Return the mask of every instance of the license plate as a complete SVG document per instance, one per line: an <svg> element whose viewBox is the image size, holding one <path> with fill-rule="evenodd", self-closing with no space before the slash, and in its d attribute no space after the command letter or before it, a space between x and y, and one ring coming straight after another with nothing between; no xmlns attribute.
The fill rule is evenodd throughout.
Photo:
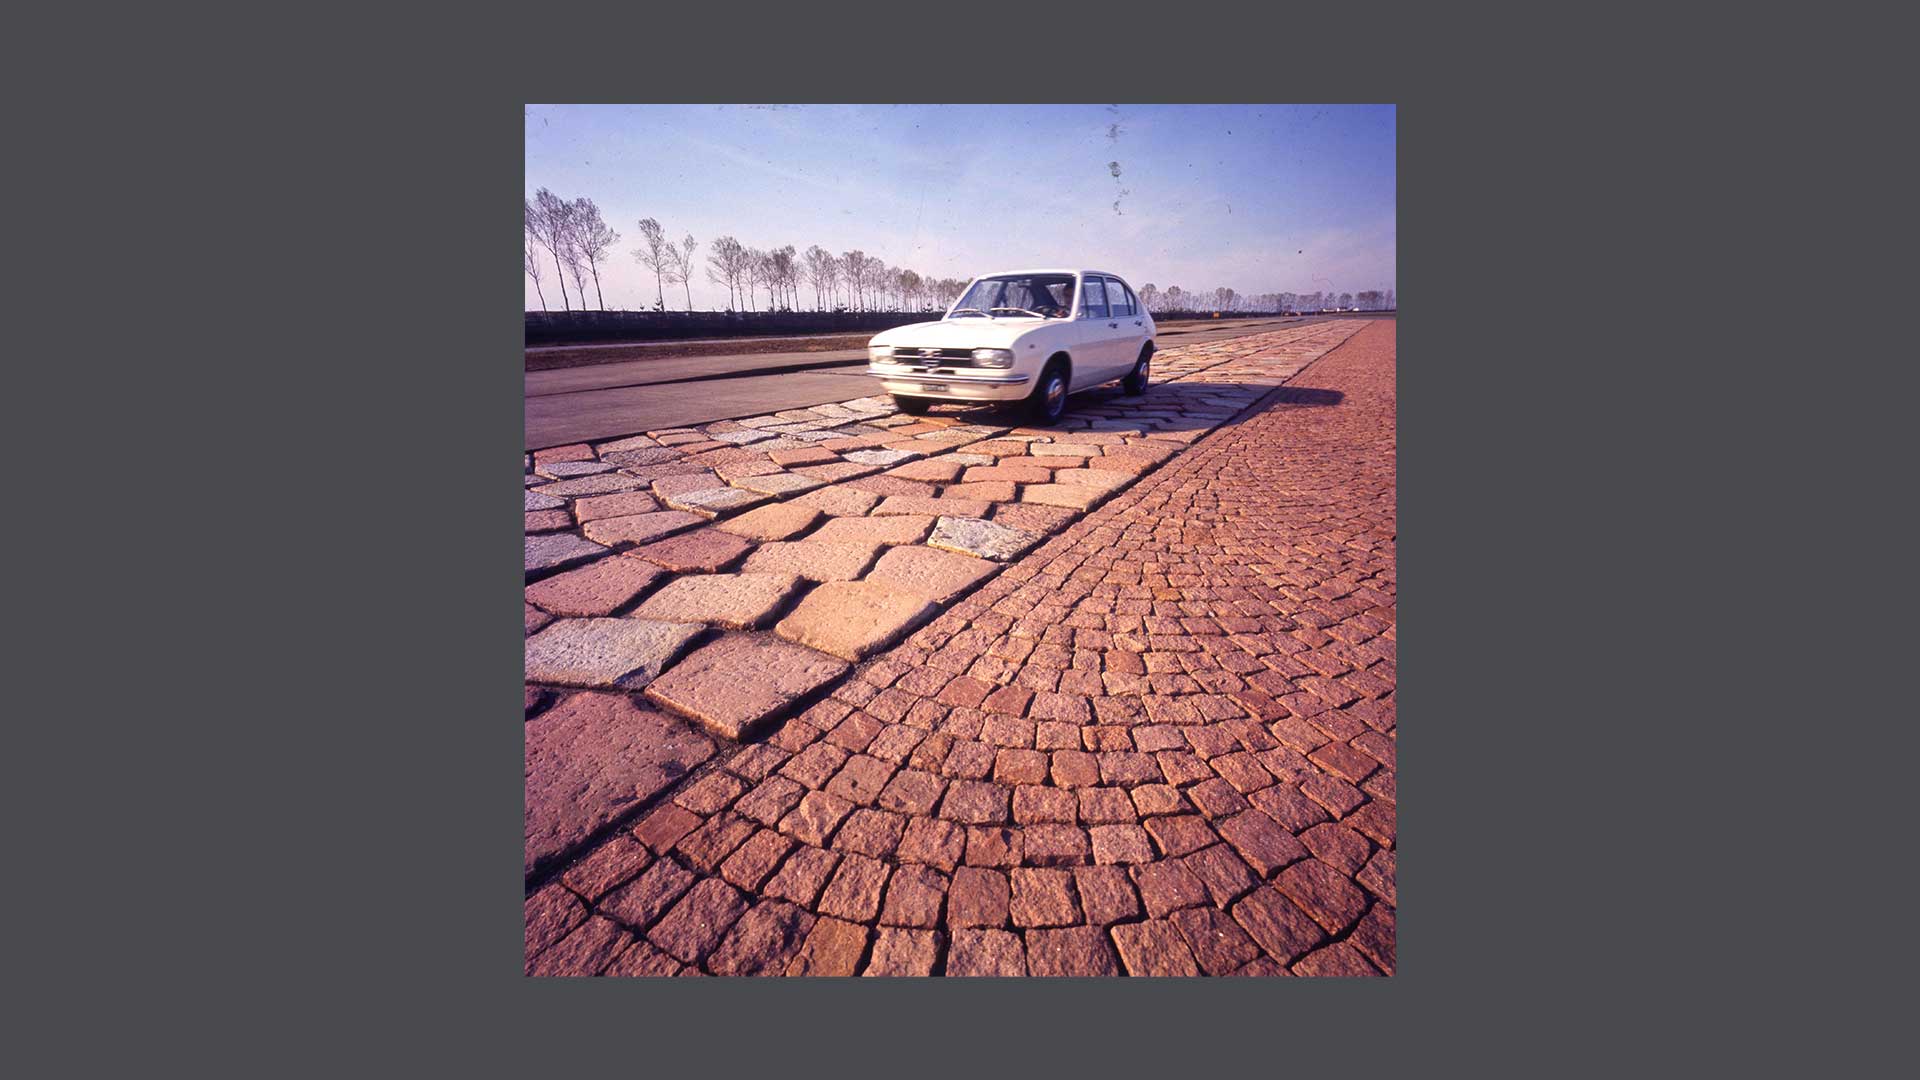
<svg viewBox="0 0 1920 1080"><path fill-rule="evenodd" d="M928 392L949 392L949 385L945 383L926 382L921 384L921 389Z"/></svg>

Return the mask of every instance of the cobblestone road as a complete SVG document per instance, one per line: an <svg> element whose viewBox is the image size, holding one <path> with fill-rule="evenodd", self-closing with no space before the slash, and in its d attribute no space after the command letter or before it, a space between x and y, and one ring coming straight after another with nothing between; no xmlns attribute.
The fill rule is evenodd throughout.
<svg viewBox="0 0 1920 1080"><path fill-rule="evenodd" d="M1057 430L1004 429L967 414L906 419L869 400L543 453L528 481L527 971L534 974L1376 974L1394 967L1394 324L1352 320L1166 351L1145 399L1100 395ZM1316 358L1316 366L1240 420L1200 437Z"/></svg>

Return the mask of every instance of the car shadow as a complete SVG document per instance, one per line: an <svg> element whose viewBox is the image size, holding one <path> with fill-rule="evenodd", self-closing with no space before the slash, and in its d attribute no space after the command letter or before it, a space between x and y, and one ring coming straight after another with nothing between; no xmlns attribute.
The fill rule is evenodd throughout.
<svg viewBox="0 0 1920 1080"><path fill-rule="evenodd" d="M950 418L973 424L1024 427L1027 423L1024 403L996 403L976 405L953 402L937 402L927 415ZM1066 416L1071 418L1077 408L1096 408L1124 412L1129 406L1154 407L1158 395L1163 402L1167 396L1155 394L1164 384L1154 384L1143 396L1126 395L1115 387L1105 386L1070 394ZM1265 406L1319 407L1336 406L1343 402L1344 394L1340 391L1308 387L1282 386L1265 402ZM1276 389L1269 383L1218 382L1176 384L1193 389L1207 388L1230 392L1250 389L1262 395Z"/></svg>
<svg viewBox="0 0 1920 1080"><path fill-rule="evenodd" d="M1286 386L1281 388L1272 403L1277 404L1304 406L1337 406L1343 402L1344 394L1340 391L1307 387Z"/></svg>

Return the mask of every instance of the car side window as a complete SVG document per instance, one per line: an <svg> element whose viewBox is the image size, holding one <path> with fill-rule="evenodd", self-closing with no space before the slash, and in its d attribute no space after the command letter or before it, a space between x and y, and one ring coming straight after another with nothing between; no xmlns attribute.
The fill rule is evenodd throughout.
<svg viewBox="0 0 1920 1080"><path fill-rule="evenodd" d="M1132 317L1135 313L1130 292L1123 283L1115 279L1106 279L1107 293L1111 318Z"/></svg>
<svg viewBox="0 0 1920 1080"><path fill-rule="evenodd" d="M1083 278L1082 299L1083 316L1089 318L1109 318L1105 285L1104 280L1096 277Z"/></svg>

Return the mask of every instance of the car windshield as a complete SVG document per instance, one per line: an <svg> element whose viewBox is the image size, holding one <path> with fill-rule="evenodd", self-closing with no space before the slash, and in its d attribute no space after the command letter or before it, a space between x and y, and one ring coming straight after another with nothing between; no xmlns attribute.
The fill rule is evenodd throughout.
<svg viewBox="0 0 1920 1080"><path fill-rule="evenodd" d="M1066 274L1043 274L1039 275L1013 275L983 278L977 281L956 304L952 312L955 317L997 317L1030 314L1048 318L1066 318L1071 310L1074 297L1074 277Z"/></svg>

